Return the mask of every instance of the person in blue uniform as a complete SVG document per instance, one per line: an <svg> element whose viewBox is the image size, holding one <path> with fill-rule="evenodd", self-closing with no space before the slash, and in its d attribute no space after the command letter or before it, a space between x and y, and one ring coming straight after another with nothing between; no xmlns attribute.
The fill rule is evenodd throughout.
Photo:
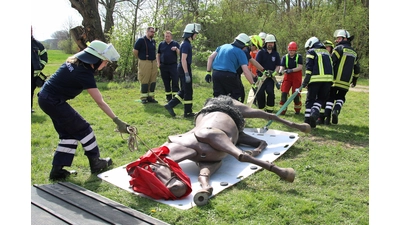
<svg viewBox="0 0 400 225"><path fill-rule="evenodd" d="M186 118L195 117L192 109L193 105L193 94L192 71L191 67L192 61L192 46L191 42L194 40L201 28L199 24L191 23L186 25L182 38L184 39L180 46L180 61L178 65L178 72L180 81L180 85L181 89L164 107L172 117L175 117L176 115L173 109L176 106L181 103L184 105L184 117Z"/></svg>
<svg viewBox="0 0 400 225"><path fill-rule="evenodd" d="M277 42L275 35L271 34L267 34L265 40L265 44L263 48L257 53L256 57L256 61L260 63L260 64L266 71L270 71L271 76L267 77L257 93L256 98L258 108L270 113L274 112L275 100L275 94L274 90L275 86L279 89L279 85L275 84L274 76L278 75L280 67L280 56L277 50L277 46L276 42ZM264 76L262 72L258 71L257 74L260 77Z"/></svg>
<svg viewBox="0 0 400 225"><path fill-rule="evenodd" d="M102 111L110 117L117 125L119 131L125 133L129 133L128 129L129 125L118 118L109 106L104 100L101 93L97 87L94 75L97 70L102 70L109 62L118 60L120 56L111 43L107 44L101 41L96 40L91 42L89 46L82 51L68 58L51 77L47 80L38 94L38 102L40 107L51 119L60 139L53 157L52 168L49 178L53 180L65 179L72 173L64 169L65 166L70 167L72 164L78 144L81 144L89 161L91 173L97 173L105 169L112 164L111 158L100 158L100 151L96 141L96 137L91 126L68 102L86 90Z"/></svg>
<svg viewBox="0 0 400 225"><path fill-rule="evenodd" d="M168 101L172 100L172 96L176 95L179 90L179 79L177 70L178 58L180 53L179 48L179 43L173 40L171 31L165 31L164 36L164 41L160 42L157 53L157 64L160 70L162 80L163 80L164 87L166 99Z"/></svg>
<svg viewBox="0 0 400 225"><path fill-rule="evenodd" d="M236 100L242 99L243 94L243 85L238 74L238 69L241 68L245 76L251 85L254 84L253 75L248 66L249 61L247 55L251 58L249 53L246 55L245 51L250 44L251 40L249 36L244 33L240 33L234 40L234 42L229 44L224 44L216 48L216 50L208 57L207 66L207 73L205 79L207 83L213 82L213 96L217 97L221 95L226 95ZM212 75L210 74L212 69Z"/></svg>

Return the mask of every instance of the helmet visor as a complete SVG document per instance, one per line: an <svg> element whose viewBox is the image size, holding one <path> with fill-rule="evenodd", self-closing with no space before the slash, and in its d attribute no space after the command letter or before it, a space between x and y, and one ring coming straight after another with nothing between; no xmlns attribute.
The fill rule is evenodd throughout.
<svg viewBox="0 0 400 225"><path fill-rule="evenodd" d="M99 53L102 55L110 61L118 61L118 60L120 57L119 53L116 50L112 44L108 44L107 48L102 52Z"/></svg>

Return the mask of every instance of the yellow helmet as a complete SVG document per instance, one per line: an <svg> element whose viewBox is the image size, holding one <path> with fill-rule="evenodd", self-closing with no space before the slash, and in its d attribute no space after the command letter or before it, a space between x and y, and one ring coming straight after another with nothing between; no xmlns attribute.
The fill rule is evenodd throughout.
<svg viewBox="0 0 400 225"><path fill-rule="evenodd" d="M326 46L324 47L330 47L334 48L334 46L333 42L329 41L330 40L326 40L322 43Z"/></svg>
<svg viewBox="0 0 400 225"><path fill-rule="evenodd" d="M259 49L261 49L263 45L263 41L259 35L252 35L251 37L251 41L253 45L257 47Z"/></svg>

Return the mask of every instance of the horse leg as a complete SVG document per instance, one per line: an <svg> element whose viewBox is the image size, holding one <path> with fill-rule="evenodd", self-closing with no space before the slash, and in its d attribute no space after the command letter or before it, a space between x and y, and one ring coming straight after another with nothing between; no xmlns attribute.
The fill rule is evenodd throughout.
<svg viewBox="0 0 400 225"><path fill-rule="evenodd" d="M210 176L216 172L221 166L222 165L222 161L218 161L220 162L198 162L197 165L199 166L200 170L198 180L202 189L197 192L194 197L194 201L197 206L202 206L207 204L209 198L212 194L213 190L212 186L210 186Z"/></svg>
<svg viewBox="0 0 400 225"><path fill-rule="evenodd" d="M233 156L241 162L247 162L255 164L263 168L276 174L281 177L281 179L291 182L293 182L295 177L295 171L291 168L281 168L269 162L265 162L250 155L244 153L234 145L229 137L222 131L218 129L212 128L205 128L196 131L195 135L199 141L207 143L216 150L225 152Z"/></svg>
<svg viewBox="0 0 400 225"><path fill-rule="evenodd" d="M241 132L240 131L238 140L236 144L236 145L241 144L247 145L256 148L251 151L249 150L244 151L248 154L255 157L259 155L261 152L261 151L265 149L268 145L265 141L254 137L243 132Z"/></svg>

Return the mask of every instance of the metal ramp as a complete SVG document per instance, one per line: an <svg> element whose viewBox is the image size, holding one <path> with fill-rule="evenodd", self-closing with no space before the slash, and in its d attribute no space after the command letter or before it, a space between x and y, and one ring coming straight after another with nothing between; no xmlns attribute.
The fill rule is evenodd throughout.
<svg viewBox="0 0 400 225"><path fill-rule="evenodd" d="M143 213L130 208L69 182L59 182L54 184L40 185L33 185L31 189L31 224L45 225L72 224L98 225L99 224L115 224L156 225L163 225L168 223L159 220Z"/></svg>

